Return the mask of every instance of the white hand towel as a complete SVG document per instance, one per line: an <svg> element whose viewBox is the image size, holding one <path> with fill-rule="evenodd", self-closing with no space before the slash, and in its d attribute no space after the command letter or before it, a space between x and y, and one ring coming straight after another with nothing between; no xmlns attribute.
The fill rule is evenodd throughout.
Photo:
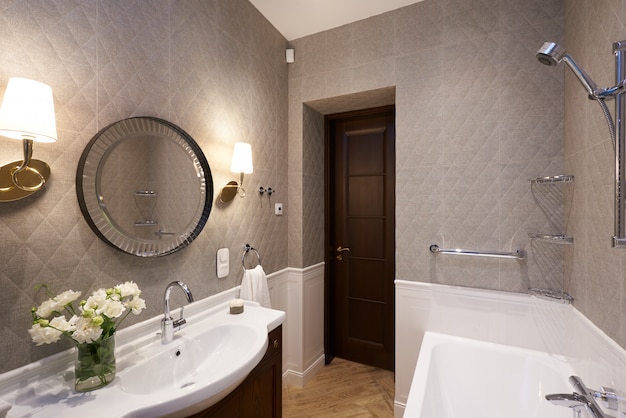
<svg viewBox="0 0 626 418"><path fill-rule="evenodd" d="M240 298L252 301L258 302L262 307L271 308L270 296L265 273L261 265L257 265L254 269L246 269L244 272L240 292Z"/></svg>

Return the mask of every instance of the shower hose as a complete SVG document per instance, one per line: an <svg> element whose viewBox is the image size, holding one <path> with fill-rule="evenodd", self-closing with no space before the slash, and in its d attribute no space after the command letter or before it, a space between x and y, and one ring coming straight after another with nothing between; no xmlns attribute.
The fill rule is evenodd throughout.
<svg viewBox="0 0 626 418"><path fill-rule="evenodd" d="M616 143L615 145L616 137L615 125L613 121L612 117L606 104L604 100L600 99L594 99L597 101L601 108L607 122L611 136L612 143L614 150L615 150Z"/></svg>

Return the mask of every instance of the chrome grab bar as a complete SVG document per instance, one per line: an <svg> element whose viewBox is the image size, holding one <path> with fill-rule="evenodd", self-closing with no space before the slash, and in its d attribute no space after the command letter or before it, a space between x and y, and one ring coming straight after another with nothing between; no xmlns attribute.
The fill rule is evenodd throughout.
<svg viewBox="0 0 626 418"><path fill-rule="evenodd" d="M431 244L429 248L430 252L437 254L437 253L459 255L475 256L484 257L500 258L509 259L516 259L520 260L525 259L526 255L525 250L517 249L515 252L477 251L461 249L444 249L440 248L437 244Z"/></svg>

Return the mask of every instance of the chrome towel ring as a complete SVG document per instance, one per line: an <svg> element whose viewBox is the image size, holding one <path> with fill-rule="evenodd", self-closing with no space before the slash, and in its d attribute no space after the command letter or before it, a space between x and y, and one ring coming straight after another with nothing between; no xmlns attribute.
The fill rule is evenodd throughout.
<svg viewBox="0 0 626 418"><path fill-rule="evenodd" d="M258 260L258 264L256 265L261 265L261 258L259 252L253 247L248 244L244 245L244 249L242 257L242 263L244 270L246 270L245 263L245 258L247 254L251 251L253 251L256 255Z"/></svg>

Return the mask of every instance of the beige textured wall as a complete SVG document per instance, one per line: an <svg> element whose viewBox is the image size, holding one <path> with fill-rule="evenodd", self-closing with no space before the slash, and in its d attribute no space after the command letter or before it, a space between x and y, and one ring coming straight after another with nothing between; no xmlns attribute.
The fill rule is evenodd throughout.
<svg viewBox="0 0 626 418"><path fill-rule="evenodd" d="M53 144L35 144L34 156L51 164L52 177L45 191L22 201L0 205L0 315L3 319L0 333L1 373L67 347L66 343L36 348L29 338L30 310L38 296L32 288L43 281L59 292L70 288L87 292L128 280L135 280L143 290L149 309L138 320L162 313L162 294L169 280L185 280L198 300L241 283L241 251L246 242L259 249L268 273L287 267L287 211L282 217L273 216L273 203L287 200L287 66L284 61L285 40L247 0L51 0L0 1L0 85L3 91L10 76L33 78L50 85L54 91L59 140ZM118 252L97 239L81 216L74 187L77 164L83 148L97 131L115 120L142 115L157 116L183 127L200 145L212 169L216 198L222 185L238 176L229 172L233 143L241 140L252 143L255 173L244 177L248 196L226 205L215 204L205 229L190 246L175 254L156 259L143 259ZM215 252L219 247L231 248L231 273L226 279L216 279ZM20 159L21 145L15 141L0 138L0 164ZM255 193L260 185L277 190L270 200ZM175 291L173 305L178 306L183 300Z"/></svg>
<svg viewBox="0 0 626 418"><path fill-rule="evenodd" d="M626 250L611 248L611 238L613 234L614 176L614 152L605 119L598 105L588 100L583 89L569 70L563 69L565 76L564 158L567 171L576 176L573 195L567 202L568 225L576 243L565 255L566 281L575 300L576 307L622 346L626 348ZM578 64L602 87L612 86L615 82L615 70L612 42L626 39L626 1L565 0L565 47ZM608 102L609 108L614 111L613 102Z"/></svg>
<svg viewBox="0 0 626 418"><path fill-rule="evenodd" d="M501 1L426 0L410 7L291 42L296 49L296 63L289 68L289 140L302 156L303 142L313 138L303 133L302 104L342 102L337 112L361 107L362 103L342 99L360 92L395 86L397 110L397 175L396 278L522 292L531 286L563 289L575 297L575 306L619 344L626 347L626 252L609 247L613 230L613 152L606 124L598 105L588 100L574 77L564 67L550 68L537 64L534 53L545 40L561 42L600 85L614 85L614 69L611 42L626 39L626 1L565 0ZM432 257L425 249L433 242L452 247L510 250L523 247L530 254L526 263L477 259ZM527 234L565 232L576 240L571 247L529 241ZM574 174L574 184L529 187L528 178L558 174ZM310 219L298 212L290 220L290 236L294 224L313 235L321 213ZM302 253L323 259L323 255L302 242ZM299 183L297 175L290 187L299 193L310 185ZM290 164L290 176L303 168Z"/></svg>
<svg viewBox="0 0 626 418"><path fill-rule="evenodd" d="M291 42L296 51L296 62L289 67L289 130L290 152L310 158L305 150L314 136L306 134L309 118L303 110L303 103L315 109L322 109L331 102L340 102L343 107L326 106L336 110L348 110L375 105L354 94L395 87L397 176L396 278L522 292L531 286L561 289L563 276L563 247L529 242L528 233L561 233L564 227L560 188L532 190L527 179L539 176L562 174L562 73L550 71L536 61L535 52L545 39L562 39L563 9L561 0L509 1L426 0L411 6ZM430 243L480 250L504 250L525 249L530 255L526 262L432 256L427 250ZM305 211L293 211L290 220L290 238L293 228L306 235L323 234L318 228L320 213L306 213L296 220ZM302 195L316 187L304 182L297 187L298 177L303 178L314 170L290 161L290 188ZM302 258L321 262L324 253L310 246L311 241L302 240ZM322 182L324 176L310 177Z"/></svg>
<svg viewBox="0 0 626 418"><path fill-rule="evenodd" d="M563 70L538 65L533 53L544 40L563 40L563 10L561 0L510 1L427 0L406 8L295 41L296 63L289 66L289 81L284 60L285 41L246 0L50 1L28 0L0 4L0 86L12 76L30 77L49 84L54 89L60 140L54 144L36 144L34 157L52 164L52 178L45 192L23 201L0 205L0 313L4 319L0 337L3 358L0 373L68 346L34 347L26 333L36 283L46 282L60 290L71 288L86 292L126 280L138 281L149 303L148 317L161 312L162 289L170 279L186 280L198 299L239 284L239 248L248 241L261 251L267 273L287 266L303 268L323 260L323 150L320 114L386 104L390 90L397 105L397 278L524 292L528 286L559 287L562 279L562 256L565 252L565 289L576 297L576 306L617 341L626 346L624 254L609 247L612 224L612 157L603 118L596 106L586 100L569 74L565 81L565 171L562 166ZM212 168L216 190L233 177L228 171L233 142L245 139L253 144L255 174L245 176L249 197L227 206L215 205L205 230L189 248L165 258L145 260L119 253L98 240L85 223L76 204L74 179L77 161L86 143L101 128L118 119L140 115L158 116L178 124L199 142ZM610 41L626 37L624 1L565 0L566 47L600 84L611 84L614 77ZM430 243L479 249L527 249L528 262L434 258L426 251ZM527 178L566 173L576 175L575 189L531 190ZM563 228L577 240L574 246L566 248L528 242L527 232L560 232ZM231 247L231 275L223 281L215 279L214 251L223 246ZM21 147L12 141L0 139L0 164L20 159ZM252 193L260 185L278 190L271 201ZM287 202L282 219L271 215L274 202ZM559 196L566 202L564 219Z"/></svg>

